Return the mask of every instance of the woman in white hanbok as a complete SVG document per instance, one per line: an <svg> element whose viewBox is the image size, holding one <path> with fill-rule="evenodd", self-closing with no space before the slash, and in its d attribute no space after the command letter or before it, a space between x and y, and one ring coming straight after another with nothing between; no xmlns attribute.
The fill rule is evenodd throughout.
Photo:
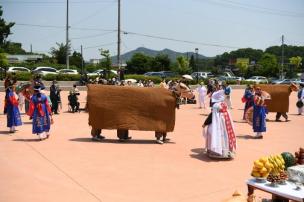
<svg viewBox="0 0 304 202"><path fill-rule="evenodd" d="M212 94L212 111L206 120L203 125L204 131L206 126L208 126L205 133L207 152L208 156L214 158L234 158L235 153L236 149L236 139L234 130L233 121L228 110L228 106L224 101L225 97L224 90L218 90Z"/></svg>

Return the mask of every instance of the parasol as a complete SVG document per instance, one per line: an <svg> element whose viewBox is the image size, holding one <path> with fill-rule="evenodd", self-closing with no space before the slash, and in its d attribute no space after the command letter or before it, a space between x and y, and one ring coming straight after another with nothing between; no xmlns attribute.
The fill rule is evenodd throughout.
<svg viewBox="0 0 304 202"><path fill-rule="evenodd" d="M262 99L267 100L271 100L271 96L268 92L264 91L262 91L261 94Z"/></svg>
<svg viewBox="0 0 304 202"><path fill-rule="evenodd" d="M253 124L253 106L249 108L248 108L245 114L245 118L248 124L251 125Z"/></svg>
<svg viewBox="0 0 304 202"><path fill-rule="evenodd" d="M21 92L25 89L30 87L31 85L31 83L29 82L23 82L25 83L21 83L16 86L16 92L17 94Z"/></svg>
<svg viewBox="0 0 304 202"><path fill-rule="evenodd" d="M191 75L189 75L186 74L182 76L182 78L190 80L194 80L193 79Z"/></svg>
<svg viewBox="0 0 304 202"><path fill-rule="evenodd" d="M135 79L126 79L125 82L129 82L130 81L132 83L136 83L138 81Z"/></svg>

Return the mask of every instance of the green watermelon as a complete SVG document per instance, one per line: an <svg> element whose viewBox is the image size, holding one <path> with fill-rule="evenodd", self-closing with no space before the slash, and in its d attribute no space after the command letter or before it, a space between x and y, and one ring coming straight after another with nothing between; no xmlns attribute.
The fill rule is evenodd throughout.
<svg viewBox="0 0 304 202"><path fill-rule="evenodd" d="M285 162L285 169L287 169L289 167L294 166L296 162L295 163L295 158L291 153L287 152L284 152L281 154Z"/></svg>

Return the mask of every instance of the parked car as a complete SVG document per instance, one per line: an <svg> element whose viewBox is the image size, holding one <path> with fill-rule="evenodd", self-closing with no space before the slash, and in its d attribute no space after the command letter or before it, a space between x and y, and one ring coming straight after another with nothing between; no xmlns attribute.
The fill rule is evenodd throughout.
<svg viewBox="0 0 304 202"><path fill-rule="evenodd" d="M71 69L62 69L58 71L59 73L64 74L74 75L78 75L78 74L77 70Z"/></svg>
<svg viewBox="0 0 304 202"><path fill-rule="evenodd" d="M274 84L291 84L292 83L291 79L278 79L280 80L275 80L270 83Z"/></svg>
<svg viewBox="0 0 304 202"><path fill-rule="evenodd" d="M304 83L304 79L303 81L300 79L291 79L291 82L299 85L299 84Z"/></svg>
<svg viewBox="0 0 304 202"><path fill-rule="evenodd" d="M268 83L268 81L266 77L260 76L253 76L248 79L245 80L248 81L258 83Z"/></svg>
<svg viewBox="0 0 304 202"><path fill-rule="evenodd" d="M19 72L31 72L28 68L24 67L9 67L7 71L8 73Z"/></svg>
<svg viewBox="0 0 304 202"><path fill-rule="evenodd" d="M156 76L164 78L166 77L164 73L162 72L147 72L143 75L146 76Z"/></svg>
<svg viewBox="0 0 304 202"><path fill-rule="evenodd" d="M214 75L210 72L193 72L191 75L194 79L198 77L200 79L205 79L214 77Z"/></svg>
<svg viewBox="0 0 304 202"><path fill-rule="evenodd" d="M97 69L99 70L95 70L95 71L91 73L87 73L87 76L97 76L104 75L104 74L106 70L102 69ZM117 71L115 70L110 70L111 72L112 73L117 75Z"/></svg>
<svg viewBox="0 0 304 202"><path fill-rule="evenodd" d="M176 72L168 71L162 71L159 73L163 73L165 77L176 77L177 75L177 73Z"/></svg>
<svg viewBox="0 0 304 202"><path fill-rule="evenodd" d="M39 74L44 76L48 74L58 74L58 72L55 68L51 67L38 67L36 68L32 71L32 72L36 74Z"/></svg>

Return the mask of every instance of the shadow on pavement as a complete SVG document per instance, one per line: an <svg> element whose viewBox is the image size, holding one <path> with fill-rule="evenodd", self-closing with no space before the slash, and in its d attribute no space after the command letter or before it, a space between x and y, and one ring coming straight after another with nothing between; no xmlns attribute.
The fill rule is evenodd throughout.
<svg viewBox="0 0 304 202"><path fill-rule="evenodd" d="M22 124L32 124L32 122L30 121L26 122L22 122Z"/></svg>
<svg viewBox="0 0 304 202"><path fill-rule="evenodd" d="M204 116L208 116L210 114L200 114L198 115Z"/></svg>
<svg viewBox="0 0 304 202"><path fill-rule="evenodd" d="M157 144L155 140L143 140L133 139L124 141L120 141L117 139L107 139L107 138L100 141L94 141L90 138L72 138L74 139L70 139L70 141L81 142L101 143L105 143L120 144ZM163 144L175 144L175 142L167 142Z"/></svg>
<svg viewBox="0 0 304 202"><path fill-rule="evenodd" d="M248 122L244 120L238 121L240 120L233 120L234 123L247 123L248 125Z"/></svg>
<svg viewBox="0 0 304 202"><path fill-rule="evenodd" d="M229 161L232 159L216 159L208 157L207 153L204 152L204 149L200 148L194 148L196 149L191 149L191 153L192 152L195 154L190 154L190 157L193 158L203 161L208 162L214 162L225 161Z"/></svg>
<svg viewBox="0 0 304 202"><path fill-rule="evenodd" d="M25 142L39 142L42 140L38 139L34 138L36 139L15 139L12 141Z"/></svg>
<svg viewBox="0 0 304 202"><path fill-rule="evenodd" d="M6 135L10 135L11 133L8 131L0 131L0 134Z"/></svg>
<svg viewBox="0 0 304 202"><path fill-rule="evenodd" d="M237 135L236 137L239 139L246 139L244 140L252 139L256 139L255 136L247 135Z"/></svg>

